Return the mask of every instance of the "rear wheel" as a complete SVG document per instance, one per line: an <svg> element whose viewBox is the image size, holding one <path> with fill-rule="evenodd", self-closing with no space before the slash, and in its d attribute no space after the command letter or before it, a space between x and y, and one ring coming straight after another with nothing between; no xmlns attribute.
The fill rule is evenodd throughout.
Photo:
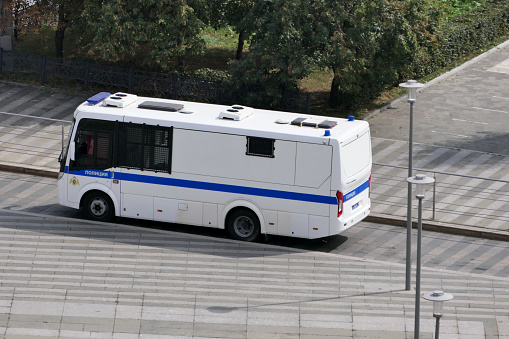
<svg viewBox="0 0 509 339"><path fill-rule="evenodd" d="M257 239L260 234L260 223L258 218L255 213L248 209L238 209L232 212L228 219L227 223L227 227L228 231L232 238L239 240L246 241L253 241Z"/></svg>
<svg viewBox="0 0 509 339"><path fill-rule="evenodd" d="M99 221L110 221L114 219L115 215L114 206L112 201L108 195L102 192L98 191L94 191L87 194L83 201L82 207L88 219Z"/></svg>

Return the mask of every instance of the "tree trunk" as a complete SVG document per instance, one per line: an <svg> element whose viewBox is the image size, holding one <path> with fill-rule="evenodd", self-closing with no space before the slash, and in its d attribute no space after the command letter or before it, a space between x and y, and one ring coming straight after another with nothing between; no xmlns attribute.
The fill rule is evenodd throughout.
<svg viewBox="0 0 509 339"><path fill-rule="evenodd" d="M335 67L333 67L333 71L334 75L331 86L329 98L329 105L331 108L335 108L339 106L339 96L340 80L340 76Z"/></svg>
<svg viewBox="0 0 509 339"><path fill-rule="evenodd" d="M14 41L17 41L18 39L18 22L19 24L18 17L18 9L16 8L14 8L14 20L13 31Z"/></svg>
<svg viewBox="0 0 509 339"><path fill-rule="evenodd" d="M61 3L58 9L58 19L57 28L55 34L55 54L57 58L63 58L63 52L64 38L65 30L67 27L67 21L65 17L64 9L64 5L62 4Z"/></svg>
<svg viewBox="0 0 509 339"><path fill-rule="evenodd" d="M185 57L182 55L178 55L177 57L177 61L178 67L183 68L185 65Z"/></svg>
<svg viewBox="0 0 509 339"><path fill-rule="evenodd" d="M241 60L242 58L245 36L244 38L245 33L244 30L240 30L238 38L238 44L236 54L236 60Z"/></svg>

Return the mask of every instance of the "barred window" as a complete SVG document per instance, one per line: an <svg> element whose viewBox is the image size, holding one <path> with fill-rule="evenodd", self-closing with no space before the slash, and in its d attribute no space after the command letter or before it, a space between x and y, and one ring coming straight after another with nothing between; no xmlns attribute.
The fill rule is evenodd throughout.
<svg viewBox="0 0 509 339"><path fill-rule="evenodd" d="M275 140L273 139L254 137L247 137L246 155L258 156L265 157L274 158L274 151L275 147L274 146Z"/></svg>
<svg viewBox="0 0 509 339"><path fill-rule="evenodd" d="M124 123L121 132L121 153L120 167L131 169L148 170L159 172L166 172L171 173L171 152L172 130L173 128L129 123Z"/></svg>

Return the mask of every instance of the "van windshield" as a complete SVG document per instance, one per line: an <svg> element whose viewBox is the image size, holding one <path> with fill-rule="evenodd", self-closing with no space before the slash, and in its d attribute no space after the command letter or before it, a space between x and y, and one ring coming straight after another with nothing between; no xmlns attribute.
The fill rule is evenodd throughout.
<svg viewBox="0 0 509 339"><path fill-rule="evenodd" d="M65 169L66 160L70 141L71 134L73 130L75 122L74 118L73 121L70 127L65 141L63 141L62 145L62 149L60 154L58 160L60 163L60 172L63 173ZM63 134L62 137L64 137Z"/></svg>
<svg viewBox="0 0 509 339"><path fill-rule="evenodd" d="M341 149L341 157L344 170L347 177L351 177L359 173L369 165L370 161L371 152L370 147L370 135L368 131L365 134L345 145Z"/></svg>

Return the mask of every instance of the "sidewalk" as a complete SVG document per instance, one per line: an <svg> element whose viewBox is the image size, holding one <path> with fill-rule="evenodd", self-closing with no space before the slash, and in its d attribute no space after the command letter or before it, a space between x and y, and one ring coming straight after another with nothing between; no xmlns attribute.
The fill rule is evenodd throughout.
<svg viewBox="0 0 509 339"><path fill-rule="evenodd" d="M0 248L2 280L0 284L0 333L6 338L116 338L120 339L141 338L157 339L168 338L382 338L388 339L413 338L415 291L404 291L405 267L401 265L337 255L295 250L262 244L250 244L199 236L118 225L0 210ZM453 294L455 299L446 303L440 330L442 339L509 338L507 278L488 278L476 275L422 268L422 293L442 289ZM421 338L433 338L435 320L432 316L432 302L421 301Z"/></svg>
<svg viewBox="0 0 509 339"><path fill-rule="evenodd" d="M468 127L453 125L465 123L465 112L482 104L469 103L468 107L463 107L462 98L473 96L486 107L496 97L491 97L494 88L504 91L509 85L509 76L505 73L496 72L497 65L509 58L509 41L485 55L458 68L430 84L419 96L419 101L416 105L416 141L414 145L414 167L503 180L499 182L494 182L443 175L437 176L436 213L433 219L430 197L424 201L424 228L441 231L509 241L509 155L503 155L507 148L506 136L499 133L505 128L504 122L509 116L498 106L494 109L484 108L492 114L500 114L500 119L490 116L496 123L488 126L486 122L468 120ZM62 146L62 125L66 134L76 106L87 98L85 93L53 93L37 87L0 83L0 170L13 171L48 176L56 178L58 173L57 159ZM407 105L404 100L397 100L391 104L392 109L379 112L369 118L372 131L373 162L399 166L408 166ZM372 176L372 211L368 220L406 226L406 214L407 194L405 169L374 165ZM495 136L488 140L466 141L456 133L458 128L464 128L475 137L481 132ZM451 83L462 83L462 96L452 100L448 97ZM450 147L471 146L488 147L489 152ZM467 88L474 76L476 81L472 88ZM417 121L427 127L418 128ZM448 105L441 112L444 101ZM494 128L496 132L488 133L490 128ZM37 120L26 116L38 116ZM450 121L442 121L445 115ZM472 89L476 94L468 95ZM497 100L506 100L497 96Z"/></svg>
<svg viewBox="0 0 509 339"><path fill-rule="evenodd" d="M424 173L429 176L435 175L432 171L458 174L464 176L436 174L436 197L431 191L424 201L424 228L509 241L509 134L506 129L509 122L508 95L509 77L504 67L509 63L509 40L486 53L427 83L418 96L414 108L414 152L413 173ZM408 167L409 107L405 97L400 97L384 109L376 111L366 117L370 124L373 138L373 162ZM384 166L374 166L371 220L386 221L395 224L406 220L407 190L407 169ZM473 177L498 179L498 181L482 180ZM431 212L434 199L436 213Z"/></svg>

